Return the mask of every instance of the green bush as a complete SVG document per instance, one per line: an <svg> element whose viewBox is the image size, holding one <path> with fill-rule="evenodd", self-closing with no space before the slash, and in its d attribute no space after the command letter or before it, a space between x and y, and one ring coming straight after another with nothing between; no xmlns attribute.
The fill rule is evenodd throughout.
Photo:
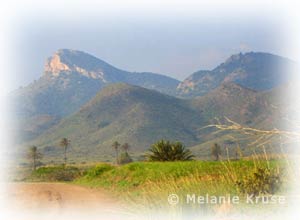
<svg viewBox="0 0 300 220"><path fill-rule="evenodd" d="M91 178L97 177L102 175L105 172L113 169L114 167L112 165L106 164L100 164L102 165L98 165L93 168L89 169L86 174L86 177Z"/></svg>
<svg viewBox="0 0 300 220"><path fill-rule="evenodd" d="M184 161L193 160L194 156L190 150L186 149L184 145L182 143L178 142L173 142L162 140L154 144L153 144L149 150L150 152L145 156L147 157L149 161Z"/></svg>
<svg viewBox="0 0 300 220"><path fill-rule="evenodd" d="M41 167L36 170L37 171L32 172L31 176L28 179L36 181L72 181L82 175L81 171L76 167L68 167L58 166L55 166L51 167Z"/></svg>
<svg viewBox="0 0 300 220"><path fill-rule="evenodd" d="M255 168L249 175L243 176L241 180L236 181L236 185L239 192L246 194L252 194L256 195L265 194L272 194L276 193L279 189L281 185L281 179L279 173L275 172L275 171L268 168Z"/></svg>

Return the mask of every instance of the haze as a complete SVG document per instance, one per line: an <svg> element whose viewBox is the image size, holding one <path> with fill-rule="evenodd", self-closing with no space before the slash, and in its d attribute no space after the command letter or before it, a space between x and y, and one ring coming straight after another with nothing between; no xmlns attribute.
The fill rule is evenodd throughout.
<svg viewBox="0 0 300 220"><path fill-rule="evenodd" d="M282 55L280 42L282 42L281 27L276 21L262 17L251 17L241 18L237 15L226 16L222 15L206 16L197 15L183 16L171 14L156 16L144 16L140 14L118 15L75 17L62 16L55 18L41 15L24 19L16 29L15 51L18 62L15 79L16 87L25 85L38 78L42 73L45 60L57 50L61 48L75 49L87 52L121 69L132 71L143 71L159 73L181 80L197 70L204 69L211 69L231 55L239 52L254 51L262 51Z"/></svg>

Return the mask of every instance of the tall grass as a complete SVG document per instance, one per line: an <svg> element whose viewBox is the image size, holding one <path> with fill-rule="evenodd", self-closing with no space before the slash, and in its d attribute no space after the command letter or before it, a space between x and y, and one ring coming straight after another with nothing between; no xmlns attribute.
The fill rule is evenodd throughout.
<svg viewBox="0 0 300 220"><path fill-rule="evenodd" d="M104 187L122 200L130 207L134 207L134 210L140 210L149 214L153 213L153 210L160 211L164 213L169 212L173 214L179 215L191 209L198 212L211 213L215 212L221 207L204 203L200 208L198 204L187 205L185 201L186 194L224 196L229 195L241 195L236 185L237 180L243 179L245 175L249 174L258 167L267 169L278 170L283 174L285 163L283 160L267 160L259 158L255 158L251 160L243 160L233 161L229 160L223 161L200 161L178 162L137 162L117 167L109 165L100 165L92 168L92 172L76 180L76 183L92 187ZM167 199L170 194L177 194L180 199L179 203L175 206L170 205ZM93 169L102 170L98 172ZM104 170L103 166L107 167Z"/></svg>
<svg viewBox="0 0 300 220"><path fill-rule="evenodd" d="M62 181L71 180L72 183L97 188L97 187L104 188L114 196L119 198L131 210L135 213L140 211L144 216L146 214L150 216L154 213L167 213L172 216L182 215L185 213L217 213L225 207L221 205L202 204L200 207L199 204L186 204L185 199L187 194L223 196L232 195L243 196L237 186L237 182L246 178L258 168L274 171L281 175L285 186L289 179L286 178L287 168L287 163L284 158L276 159L254 154L252 158L248 158L241 160L231 160L223 158L223 161L201 161L169 162L136 162L120 166L116 166L106 163L85 165L80 167L67 167L67 170L60 167L42 167L36 170L28 180L49 181ZM171 194L177 194L180 199L178 204L174 206L168 203L168 196ZM226 206L225 210L234 210L238 207ZM72 176L68 175L69 171L72 171ZM245 209L242 205L239 209Z"/></svg>

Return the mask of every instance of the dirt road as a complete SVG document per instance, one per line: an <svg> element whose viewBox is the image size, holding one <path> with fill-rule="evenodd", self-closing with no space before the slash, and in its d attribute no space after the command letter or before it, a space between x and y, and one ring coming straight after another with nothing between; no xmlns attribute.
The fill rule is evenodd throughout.
<svg viewBox="0 0 300 220"><path fill-rule="evenodd" d="M102 215L107 217L112 216L128 215L128 213L121 202L104 190L94 189L63 183L13 183L9 185L9 189L6 195L11 206L16 210L20 210L33 213L59 214L68 213L89 213L89 215L100 213Z"/></svg>

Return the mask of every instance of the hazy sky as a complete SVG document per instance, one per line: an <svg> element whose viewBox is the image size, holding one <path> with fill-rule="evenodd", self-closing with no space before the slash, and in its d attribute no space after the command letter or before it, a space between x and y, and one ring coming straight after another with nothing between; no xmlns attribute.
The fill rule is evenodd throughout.
<svg viewBox="0 0 300 220"><path fill-rule="evenodd" d="M45 59L61 48L66 48L84 51L93 55L121 69L132 71L146 71L164 74L182 80L194 72L201 69L210 69L222 62L232 54L247 51L263 51L285 56L282 51L283 38L282 34L282 28L278 21L266 16L234 14L215 14L211 12L207 14L187 13L183 15L174 13L145 14L139 13L115 13L100 15L96 13L79 15L55 16L37 14L23 17L16 21L14 45L17 62L15 81L17 85L25 85L42 75Z"/></svg>

